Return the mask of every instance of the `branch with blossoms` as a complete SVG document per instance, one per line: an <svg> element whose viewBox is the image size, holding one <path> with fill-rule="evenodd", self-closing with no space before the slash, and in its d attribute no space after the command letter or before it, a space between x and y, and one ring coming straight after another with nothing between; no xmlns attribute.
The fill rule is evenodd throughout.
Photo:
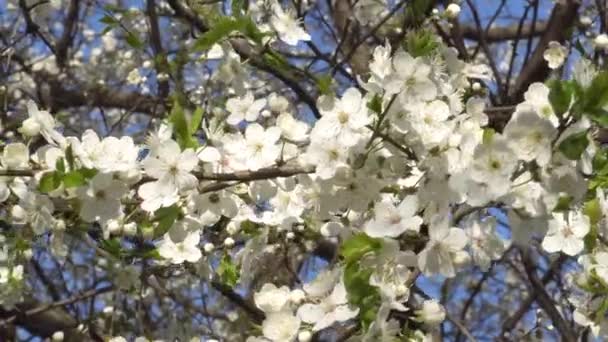
<svg viewBox="0 0 608 342"><path fill-rule="evenodd" d="M0 341L39 337L56 341L89 339L110 342L191 339L263 342L430 340L520 340L532 335L542 339L574 340L607 337L608 279L607 223L608 151L604 145L608 97L606 5L570 0L556 2L504 1L488 4L473 0L444 2L359 0L355 1L146 1L128 8L114 1L84 3L76 0L29 2L9 2L0 27L2 82L0 93Z"/></svg>

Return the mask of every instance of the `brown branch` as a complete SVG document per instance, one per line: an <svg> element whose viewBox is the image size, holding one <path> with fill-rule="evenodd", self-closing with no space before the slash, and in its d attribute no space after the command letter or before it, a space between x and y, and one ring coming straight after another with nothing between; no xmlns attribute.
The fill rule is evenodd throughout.
<svg viewBox="0 0 608 342"><path fill-rule="evenodd" d="M166 72L168 68L166 64L165 53L162 44L158 21L158 13L157 15L155 0L147 0L146 5L146 11L149 19L150 33L150 41L155 57L157 57L156 62L156 67L158 72ZM158 89L160 97L164 99L168 96L169 90L169 83L167 79L158 80Z"/></svg>
<svg viewBox="0 0 608 342"><path fill-rule="evenodd" d="M531 24L523 25L520 34L518 34L518 26L517 24L509 26L497 27L490 27L485 33L485 40L489 43L493 43L520 38L538 37L546 31L548 23L543 21L535 24ZM461 25L461 31L464 38L466 39L478 41L481 39L482 32L475 26L467 25Z"/></svg>
<svg viewBox="0 0 608 342"><path fill-rule="evenodd" d="M219 292L225 297L242 309L249 315L255 323L259 324L263 321L265 317L264 313L259 309L247 301L233 290L233 289L217 281L212 281L211 284L213 288Z"/></svg>
<svg viewBox="0 0 608 342"><path fill-rule="evenodd" d="M553 323L560 335L562 341L570 342L574 342L577 340L575 334L556 307L555 303L545 289L545 284L536 276L536 267L533 260L531 259L530 250L524 250L522 253L522 261L527 275L530 282L530 285L536 296L536 300L540 306L551 319Z"/></svg>
<svg viewBox="0 0 608 342"><path fill-rule="evenodd" d="M76 25L78 20L79 6L80 0L71 0L68 8L68 12L64 21L63 26L63 32L61 38L57 41L56 46L55 52L57 65L61 68L65 67L67 58L68 50L71 44L74 37L74 29Z"/></svg>
<svg viewBox="0 0 608 342"><path fill-rule="evenodd" d="M567 39L569 30L576 22L578 11L580 4L579 0L565 0L555 4L546 28L531 57L528 62L521 71L514 86L509 93L510 102L514 103L522 100L524 92L528 89L529 85L535 82L542 82L549 76L550 70L543 56L544 52L551 41L556 41L562 43ZM535 24L540 27L541 23Z"/></svg>

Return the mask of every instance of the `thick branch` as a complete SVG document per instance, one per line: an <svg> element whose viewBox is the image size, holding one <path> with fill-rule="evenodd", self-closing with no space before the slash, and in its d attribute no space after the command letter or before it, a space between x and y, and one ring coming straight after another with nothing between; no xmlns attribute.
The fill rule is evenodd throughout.
<svg viewBox="0 0 608 342"><path fill-rule="evenodd" d="M560 333L562 341L573 342L577 340L575 334L559 312L550 296L546 291L544 284L536 275L536 267L530 255L530 251L528 250L522 253L522 260L532 288L536 296L536 300L540 306L551 319L558 332Z"/></svg>
<svg viewBox="0 0 608 342"><path fill-rule="evenodd" d="M556 41L562 43L566 40L571 27L575 24L580 3L576 0L566 0L556 3L551 14L548 24L529 61L523 68L509 96L512 102L517 102L522 100L523 94L528 88L531 83L544 81L548 77L550 70L543 56L543 55L550 41ZM539 22L536 26L541 26Z"/></svg>
<svg viewBox="0 0 608 342"><path fill-rule="evenodd" d="M57 65L61 68L65 67L67 59L68 50L71 44L74 37L73 32L78 20L79 6L80 0L71 0L69 6L67 15L63 24L63 32L61 38L57 41L56 46L56 57Z"/></svg>
<svg viewBox="0 0 608 342"><path fill-rule="evenodd" d="M485 32L485 40L489 43L501 42L501 41L533 37L541 36L547 30L548 23L543 21L544 22L537 22L535 26L531 23L523 26L519 35L518 32L518 25L516 24L508 26L498 27L492 27ZM464 25L459 27L464 38L477 41L480 40L482 35L479 29L476 26Z"/></svg>

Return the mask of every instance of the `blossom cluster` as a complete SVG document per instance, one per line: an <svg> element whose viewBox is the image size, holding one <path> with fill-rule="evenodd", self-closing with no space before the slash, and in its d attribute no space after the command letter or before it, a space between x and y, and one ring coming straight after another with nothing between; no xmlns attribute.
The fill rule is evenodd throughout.
<svg viewBox="0 0 608 342"><path fill-rule="evenodd" d="M41 236L49 236L54 254L66 253L62 240L99 230L97 249L116 258L144 259L158 267L190 266L203 276L230 286L253 281L257 261L266 253L297 241L312 251L319 240L334 243L338 257L310 281L290 287L269 281L253 291L253 301L263 317L260 330L247 341L308 341L326 328L356 320L362 321L361 341L378 341L401 335L413 339L431 336L447 313L436 300L418 297L411 288L419 276L452 278L467 265L486 270L512 246L540 245L544 251L578 257L579 268L571 283L575 322L590 327L596 336L608 334L608 323L596 314L608 304L608 204L605 191L608 157L591 133L598 126L598 103L592 99L608 82L608 77L583 58L576 64L572 80L532 84L502 126L489 117L483 93L472 91L468 80L486 78L484 67L459 61L455 50L441 45L426 55L385 44L374 49L368 78L336 95L324 94L315 103L321 116L311 124L296 115L287 98L278 94L259 98L248 82L228 97L224 106L203 120L201 111L184 109L177 99L170 113L143 142L129 137L100 137L93 129L76 136L67 136L54 116L31 100L23 104L28 114L14 139L0 148L0 209L9 224L20 228L18 236L0 236L0 305L10 306L20 299L23 282L23 266L32 255L27 243ZM281 41L292 46L311 39L291 12L276 4L264 33L273 30ZM138 281L140 269L128 265L117 279L118 287L128 292ZM564 64L564 46L552 43L544 56L552 70ZM390 314L397 311L422 328L406 332ZM454 19L461 9L451 5L447 15ZM124 243L122 239L141 242L139 247ZM136 73L129 76L133 84L141 81ZM216 75L227 72L221 65Z"/></svg>

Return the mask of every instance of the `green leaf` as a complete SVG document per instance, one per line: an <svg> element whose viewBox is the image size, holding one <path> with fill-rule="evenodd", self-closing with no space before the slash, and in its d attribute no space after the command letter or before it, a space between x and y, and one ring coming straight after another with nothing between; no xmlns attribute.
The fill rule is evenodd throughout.
<svg viewBox="0 0 608 342"><path fill-rule="evenodd" d="M119 22L113 17L109 15L106 15L100 19L99 22L103 23L110 26L115 26L119 24Z"/></svg>
<svg viewBox="0 0 608 342"><path fill-rule="evenodd" d="M66 159L70 170L74 170L76 169L75 162L75 157L73 151L72 144L71 144L67 147L66 152Z"/></svg>
<svg viewBox="0 0 608 342"><path fill-rule="evenodd" d="M570 209L570 206L573 200L573 196L565 195L567 196L562 196L559 198L557 203L553 210L554 211L566 211Z"/></svg>
<svg viewBox="0 0 608 342"><path fill-rule="evenodd" d="M223 283L231 287L235 287L238 282L239 278L239 272L237 267L232 261L230 257L226 253L221 260L216 271L220 278Z"/></svg>
<svg viewBox="0 0 608 342"><path fill-rule="evenodd" d="M566 81L555 80L549 83L549 100L551 104L556 115L561 116L568 111L572 102L574 95L575 91L573 83Z"/></svg>
<svg viewBox="0 0 608 342"><path fill-rule="evenodd" d="M344 282L349 303L359 308L359 314L364 330L367 330L370 324L375 320L377 311L381 303L381 297L378 288L369 284L369 280L373 271L373 270L366 268L361 268L359 263L355 262L351 262L346 264L344 272Z"/></svg>
<svg viewBox="0 0 608 342"><path fill-rule="evenodd" d="M591 84L585 92L585 104L584 109L587 110L599 109L607 103L608 103L608 72L602 71L596 75Z"/></svg>
<svg viewBox="0 0 608 342"><path fill-rule="evenodd" d="M205 51L211 48L215 44L228 37L233 32L238 30L239 23L237 19L229 17L220 17L208 31L198 38L194 45L194 49L197 51Z"/></svg>
<svg viewBox="0 0 608 342"><path fill-rule="evenodd" d="M603 215L600 206L599 201L597 198L593 198L593 199L586 202L583 209L583 213L588 216L592 225L597 223L601 220Z"/></svg>
<svg viewBox="0 0 608 342"><path fill-rule="evenodd" d="M601 126L605 128L608 127L608 111L605 110L600 108L600 109L591 110L586 112L587 116L592 120L597 123Z"/></svg>
<svg viewBox="0 0 608 342"><path fill-rule="evenodd" d="M111 239L105 240L103 240L100 245L100 249L101 248L112 255L118 258L120 258L122 253L122 247L119 239L115 238Z"/></svg>
<svg viewBox="0 0 608 342"><path fill-rule="evenodd" d="M489 144L492 142L493 136L494 136L496 132L491 128L485 128L483 129L482 142L484 144Z"/></svg>
<svg viewBox="0 0 608 342"><path fill-rule="evenodd" d="M179 217L181 213L180 209L177 205L173 205L169 207L162 207L155 211L154 216L154 221L159 223L156 227L154 232L154 236L157 237L164 235L171 227L174 223Z"/></svg>
<svg viewBox="0 0 608 342"><path fill-rule="evenodd" d="M340 255L344 258L345 262L349 263L351 262L360 260L365 254L372 252L376 252L382 248L382 240L380 239L370 237L364 233L360 233L353 236L342 244L340 251Z"/></svg>
<svg viewBox="0 0 608 342"><path fill-rule="evenodd" d="M329 74L325 74L320 76L316 79L317 86L321 94L328 95L332 93L332 91L333 77Z"/></svg>
<svg viewBox="0 0 608 342"><path fill-rule="evenodd" d="M181 106L177 100L175 100L169 117L169 121L173 124L174 133L176 137L176 140L182 149L193 148L198 148L198 142L192 137L189 124L187 120L184 112Z"/></svg>
<svg viewBox="0 0 608 342"><path fill-rule="evenodd" d="M56 169L58 173L65 173L66 169L65 166L65 162L64 158L59 158L56 160L55 169Z"/></svg>
<svg viewBox="0 0 608 342"><path fill-rule="evenodd" d="M374 112L379 115L382 114L382 97L376 94L367 104L367 107Z"/></svg>
<svg viewBox="0 0 608 342"><path fill-rule="evenodd" d="M246 1L244 0L232 0L231 8L232 10L232 15L238 17L240 17L246 10Z"/></svg>
<svg viewBox="0 0 608 342"><path fill-rule="evenodd" d="M128 45L135 49L142 49L144 46L143 42L140 39L136 34L129 32L128 32L126 37L126 41Z"/></svg>
<svg viewBox="0 0 608 342"><path fill-rule="evenodd" d="M68 188L79 187L86 184L87 183L87 179L84 174L79 171L81 170L74 170L76 171L71 171L65 174L62 179L64 184L65 188Z"/></svg>
<svg viewBox="0 0 608 342"><path fill-rule="evenodd" d="M426 29L422 29L417 31L412 31L407 34L406 41L406 50L414 57L418 57L429 56L433 54L440 46L439 42L438 42L434 33Z"/></svg>
<svg viewBox="0 0 608 342"><path fill-rule="evenodd" d="M587 136L587 131L581 131L583 132L576 133L569 136L562 141L559 146L559 150L570 160L579 160L581 155L587 147L589 143Z"/></svg>
<svg viewBox="0 0 608 342"><path fill-rule="evenodd" d="M202 107L198 107L194 112L190 121L189 128L190 135L194 135L200 128L204 113Z"/></svg>
<svg viewBox="0 0 608 342"><path fill-rule="evenodd" d="M194 51L205 51L211 48L215 44L227 38L234 32L239 32L251 39L256 43L260 44L264 35L257 27L254 21L248 16L240 16L236 18L226 16L222 16L216 20L208 31L200 37L197 40L194 45Z"/></svg>
<svg viewBox="0 0 608 342"><path fill-rule="evenodd" d="M39 184L39 191L43 193L48 193L53 191L57 189L61 184L61 176L56 172L48 172L41 177Z"/></svg>
<svg viewBox="0 0 608 342"><path fill-rule="evenodd" d="M78 170L86 179L90 179L94 177L98 172L96 169L83 168Z"/></svg>

